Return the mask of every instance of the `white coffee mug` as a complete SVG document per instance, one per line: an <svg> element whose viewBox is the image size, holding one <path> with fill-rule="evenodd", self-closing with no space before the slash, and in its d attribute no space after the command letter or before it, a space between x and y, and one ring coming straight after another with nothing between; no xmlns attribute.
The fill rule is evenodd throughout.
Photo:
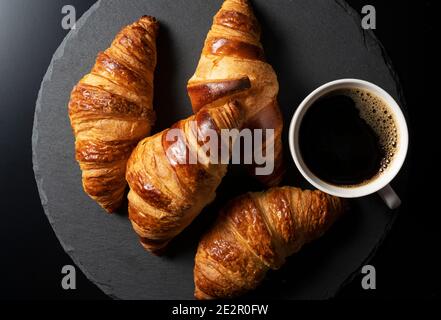
<svg viewBox="0 0 441 320"><path fill-rule="evenodd" d="M376 192L380 195L389 208L394 209L398 207L401 203L400 199L389 184L399 172L406 158L408 147L408 130L405 118L398 104L385 90L374 84L363 80L353 79L342 79L327 83L318 88L306 97L296 110L291 122L289 132L289 138L290 150L293 158L298 169L305 179L318 189L332 195L344 198L354 198L366 196ZM384 172L365 184L347 187L339 186L327 183L312 173L305 163L302 157L299 146L299 130L304 116L308 110L318 99L331 92L345 88L357 88L368 91L380 98L385 102L393 114L397 126L398 138L398 143L397 152Z"/></svg>

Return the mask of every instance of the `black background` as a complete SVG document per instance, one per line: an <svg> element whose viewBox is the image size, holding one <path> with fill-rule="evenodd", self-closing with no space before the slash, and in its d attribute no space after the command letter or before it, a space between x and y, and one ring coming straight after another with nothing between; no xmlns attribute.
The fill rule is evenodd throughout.
<svg viewBox="0 0 441 320"><path fill-rule="evenodd" d="M0 0L0 227L0 299L108 299L105 295L77 270L77 290L64 291L61 287L61 267L73 262L63 251L42 210L33 174L31 140L35 103L42 78L50 62L53 53L67 33L61 26L61 8L68 3L75 6L78 17L93 4L94 0ZM360 12L363 5L370 4L375 6L377 11L377 35L384 45L394 64L402 83L408 107L411 146L408 161L411 170L408 195L396 224L371 262L377 268L377 290L365 291L360 287L361 276L342 289L336 298L441 298L440 263L440 220L436 191L430 184L437 176L434 153L438 145L438 136L434 134L436 126L436 104L429 103L436 92L427 80L431 71L431 53L426 46L431 42L429 36L432 32L430 12L434 9L429 1L411 1L351 0L347 2Z"/></svg>

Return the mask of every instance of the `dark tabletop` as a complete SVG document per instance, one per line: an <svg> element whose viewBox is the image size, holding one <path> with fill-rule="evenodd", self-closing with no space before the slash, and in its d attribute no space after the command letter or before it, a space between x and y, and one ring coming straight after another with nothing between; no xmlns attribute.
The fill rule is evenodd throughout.
<svg viewBox="0 0 441 320"><path fill-rule="evenodd" d="M35 103L42 78L54 52L68 31L61 28L61 8L68 3L76 8L78 17L93 4L94 0L50 0L0 0L0 191L1 203L0 242L3 247L0 253L0 298L21 299L85 299L89 298L106 299L105 295L78 271L77 289L66 291L61 288L61 267L73 263L62 249L43 212L35 183L32 167L31 137ZM423 19L422 11L433 9L429 1L404 4L400 1L386 1L375 0L367 3L375 6L377 11L377 29L375 33L383 43L400 77L408 107L411 142L407 164L410 169L410 182L407 205L401 212L394 227L370 264L375 265L377 272L377 290L365 291L360 286L361 275L341 291L336 298L379 298L440 297L441 283L438 275L441 265L438 258L441 234L439 230L440 217L435 190L429 183L434 178L436 139L434 110L436 106L430 104L426 98L435 93L426 80L426 68L430 59L430 52L424 50L431 30L429 18ZM360 0L346 1L358 11L368 2Z"/></svg>

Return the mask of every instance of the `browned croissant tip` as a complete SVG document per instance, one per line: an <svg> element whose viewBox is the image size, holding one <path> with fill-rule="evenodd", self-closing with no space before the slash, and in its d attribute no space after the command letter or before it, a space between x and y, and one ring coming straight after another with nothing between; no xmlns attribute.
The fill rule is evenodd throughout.
<svg viewBox="0 0 441 320"><path fill-rule="evenodd" d="M121 200L119 203L118 201L118 203L107 206L102 206L106 213L111 214L115 214L113 213L117 212L118 208L121 206L122 202Z"/></svg>
<svg viewBox="0 0 441 320"><path fill-rule="evenodd" d="M140 20L142 19L147 20L151 22L156 23L157 21L157 19L153 16L147 15L143 15L140 19Z"/></svg>
<svg viewBox="0 0 441 320"><path fill-rule="evenodd" d="M101 199L99 200L98 201L99 197L92 196L90 193L89 195L92 199L96 200L100 207L104 209L107 214L113 214L117 212L120 207L121 207L124 200L122 194L119 198L119 196L115 196L111 201L103 202L105 201ZM89 194L89 190L87 190L86 185L85 187L83 183L83 187Z"/></svg>
<svg viewBox="0 0 441 320"><path fill-rule="evenodd" d="M161 245L156 245L149 243L147 243L145 238L140 238L140 243L145 250L159 257L164 255L166 251L168 245L168 241Z"/></svg>
<svg viewBox="0 0 441 320"><path fill-rule="evenodd" d="M235 3L239 3L246 6L250 6L250 1L248 0L225 0L224 3L225 4L230 2Z"/></svg>
<svg viewBox="0 0 441 320"><path fill-rule="evenodd" d="M229 10L232 10L236 12L244 12L241 14L243 14L255 20L254 11L250 0L225 0L220 11L219 10L218 14L227 9L225 8L233 8Z"/></svg>
<svg viewBox="0 0 441 320"><path fill-rule="evenodd" d="M157 21L156 17L147 15L143 15L138 21L143 21L153 24L158 24L158 19Z"/></svg>
<svg viewBox="0 0 441 320"><path fill-rule="evenodd" d="M194 293L194 297L198 300L212 300L213 298L213 297L206 294L202 291L196 286L195 289Z"/></svg>
<svg viewBox="0 0 441 320"><path fill-rule="evenodd" d="M222 79L199 82L188 83L187 88L194 112L198 112L202 107L224 98L232 98L233 95L243 92L251 88L251 83L249 78L246 76L241 78L231 79Z"/></svg>
<svg viewBox="0 0 441 320"><path fill-rule="evenodd" d="M243 32L255 35L255 38L260 39L260 26L258 22L253 15L247 15L236 11L228 10L222 10L214 17L214 24L220 25L224 27L234 29Z"/></svg>
<svg viewBox="0 0 441 320"><path fill-rule="evenodd" d="M154 35L156 36L159 28L159 22L156 17L147 15L143 15L135 24L137 23L140 24L145 24L145 29L151 29L154 31Z"/></svg>

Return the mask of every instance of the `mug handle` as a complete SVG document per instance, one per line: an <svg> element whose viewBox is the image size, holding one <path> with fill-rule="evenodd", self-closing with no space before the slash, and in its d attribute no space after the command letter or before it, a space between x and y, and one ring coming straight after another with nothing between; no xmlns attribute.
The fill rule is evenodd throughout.
<svg viewBox="0 0 441 320"><path fill-rule="evenodd" d="M386 186L382 189L378 191L379 196L380 196L389 208L390 209L394 209L398 208L401 204L401 200L399 197L390 185L389 183L387 186Z"/></svg>

